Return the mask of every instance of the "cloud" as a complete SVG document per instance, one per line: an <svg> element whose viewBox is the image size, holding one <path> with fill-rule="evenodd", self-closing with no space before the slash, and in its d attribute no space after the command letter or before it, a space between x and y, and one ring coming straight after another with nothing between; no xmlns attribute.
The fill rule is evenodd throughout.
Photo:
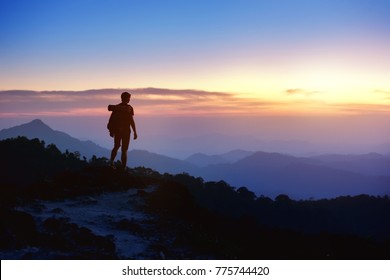
<svg viewBox="0 0 390 280"><path fill-rule="evenodd" d="M107 105L120 103L120 95L124 90L132 93L131 103L134 107L136 116L204 116L227 115L231 116L244 115L295 115L349 113L363 113L372 112L385 113L389 112L389 107L385 105L345 104L331 104L308 98L301 98L283 101L244 96L237 94L225 92L214 92L194 90L181 90L154 88L142 88L138 89L100 89L81 91L0 91L0 117L8 118L50 116L57 117L108 116ZM298 96L309 96L320 92L295 88L284 91L285 95Z"/></svg>
<svg viewBox="0 0 390 280"><path fill-rule="evenodd" d="M374 93L378 93L383 95L385 96L384 99L390 99L390 90L387 90L378 89L374 90Z"/></svg>
<svg viewBox="0 0 390 280"><path fill-rule="evenodd" d="M139 89L106 89L79 91L0 91L0 100L1 116L5 117L16 116L26 116L30 115L35 117L40 115L67 116L73 115L77 116L100 115L108 114L107 105L120 103L120 94L124 91L128 91L132 93L132 98L131 103L135 108L136 114L151 115L185 115L246 114L255 112L261 110L266 110L274 106L274 102L263 101L253 98L243 98L235 94L223 92L214 92L195 90L179 90L155 88L143 88Z"/></svg>
<svg viewBox="0 0 390 280"><path fill-rule="evenodd" d="M390 115L390 104L371 104L351 103L347 103L343 104L336 104L332 105L335 109L336 107L339 112L345 113L358 114L373 114Z"/></svg>
<svg viewBox="0 0 390 280"><path fill-rule="evenodd" d="M293 96L297 95L304 96L311 96L320 93L320 91L310 91L303 89L299 88L296 88L292 89L288 89L283 92L288 96Z"/></svg>
<svg viewBox="0 0 390 280"><path fill-rule="evenodd" d="M135 98L133 104L140 108L141 112L152 114L158 114L163 113L172 115L205 115L228 114L249 114L265 110L274 106L276 102L264 101L254 98L243 98L236 94L221 92L214 92L191 90L181 90L159 89L151 88L153 89L147 89L133 90Z"/></svg>
<svg viewBox="0 0 390 280"><path fill-rule="evenodd" d="M385 90L377 89L373 92L380 93L382 93L390 95L390 90Z"/></svg>

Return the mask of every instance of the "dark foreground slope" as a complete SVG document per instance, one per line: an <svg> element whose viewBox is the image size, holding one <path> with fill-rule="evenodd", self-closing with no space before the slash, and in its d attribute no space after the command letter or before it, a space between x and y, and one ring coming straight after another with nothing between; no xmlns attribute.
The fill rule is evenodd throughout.
<svg viewBox="0 0 390 280"><path fill-rule="evenodd" d="M147 168L136 168L123 172L107 168L105 158L94 158L88 162L78 159L77 155L62 154L53 146L46 146L38 140L19 138L0 142L0 149L2 153L1 167L2 171L0 186L0 254L2 259L118 259L122 258L149 259L208 259L212 258L223 259L390 259L390 201L388 197L374 197L366 195L340 197L329 200L307 201L296 201L281 193L275 200L262 196L258 197L244 187L236 189L223 182L204 182L202 178L196 178L187 174L172 175L159 173ZM17 150L24 152L19 154L17 160L13 159Z"/></svg>

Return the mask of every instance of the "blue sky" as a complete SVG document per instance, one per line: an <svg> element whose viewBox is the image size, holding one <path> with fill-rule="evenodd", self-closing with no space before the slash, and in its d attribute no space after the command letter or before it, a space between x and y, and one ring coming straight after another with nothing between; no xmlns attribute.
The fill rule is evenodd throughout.
<svg viewBox="0 0 390 280"><path fill-rule="evenodd" d="M261 1L150 1L146 0L130 1L95 1L89 0L69 1L8 1L0 0L0 59L1 89L33 89L37 90L82 89L108 87L144 87L189 88L254 93L268 90L273 80L282 81L284 87L291 87L288 80L289 71L308 71L290 65L296 65L307 57L320 57L328 55L333 62L342 59L346 53L353 53L346 63L359 57L369 70L376 69L382 75L390 69L384 65L389 62L388 53L390 33L390 1ZM371 51L379 56L375 61L369 56ZM380 80L377 87L382 88L386 82Z"/></svg>

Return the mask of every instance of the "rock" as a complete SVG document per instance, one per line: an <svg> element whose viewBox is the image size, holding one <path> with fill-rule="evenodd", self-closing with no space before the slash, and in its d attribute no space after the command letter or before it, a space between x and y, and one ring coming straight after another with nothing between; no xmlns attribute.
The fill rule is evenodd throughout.
<svg viewBox="0 0 390 280"><path fill-rule="evenodd" d="M0 208L0 248L5 249L20 248L26 246L33 246L37 239L38 233L35 221L31 215L27 213L10 209Z"/></svg>

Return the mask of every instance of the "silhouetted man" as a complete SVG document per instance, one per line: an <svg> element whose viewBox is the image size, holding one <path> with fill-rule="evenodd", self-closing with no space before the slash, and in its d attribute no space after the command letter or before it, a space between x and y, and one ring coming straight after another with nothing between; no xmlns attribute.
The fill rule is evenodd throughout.
<svg viewBox="0 0 390 280"><path fill-rule="evenodd" d="M134 134L134 140L137 139L137 133L134 118L134 110L132 106L128 104L130 100L131 94L127 92L123 92L121 95L122 103L115 105L109 105L107 110L112 111L107 127L109 130L111 137L114 137L114 146L111 153L110 164L112 166L114 166L114 161L117 154L119 148L122 146L121 153L121 161L122 167L125 171L127 164L127 153L130 141L131 129L133 130Z"/></svg>

